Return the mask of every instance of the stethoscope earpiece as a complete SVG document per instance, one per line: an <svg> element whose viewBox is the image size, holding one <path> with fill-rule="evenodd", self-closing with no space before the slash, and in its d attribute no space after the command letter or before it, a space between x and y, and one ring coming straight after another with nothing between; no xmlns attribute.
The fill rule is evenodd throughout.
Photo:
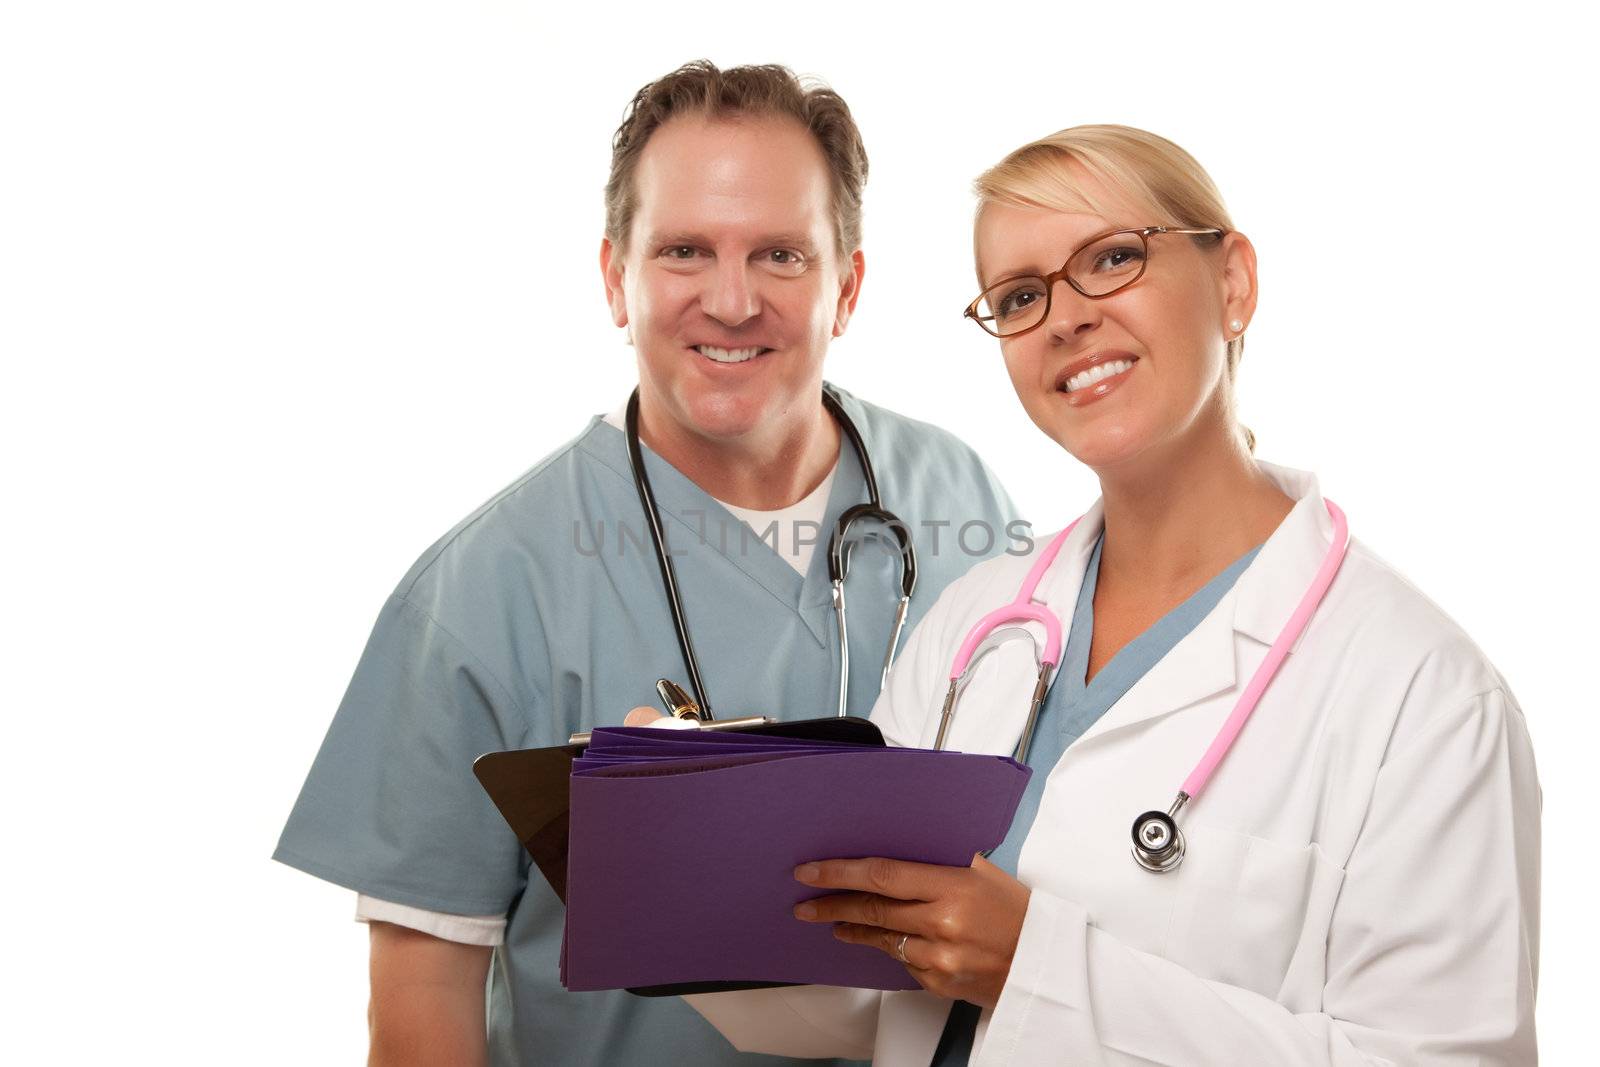
<svg viewBox="0 0 1600 1067"><path fill-rule="evenodd" d="M1178 867L1185 855L1185 840L1172 815L1158 810L1150 810L1138 816L1132 826L1133 857L1141 867L1154 873L1164 873Z"/></svg>

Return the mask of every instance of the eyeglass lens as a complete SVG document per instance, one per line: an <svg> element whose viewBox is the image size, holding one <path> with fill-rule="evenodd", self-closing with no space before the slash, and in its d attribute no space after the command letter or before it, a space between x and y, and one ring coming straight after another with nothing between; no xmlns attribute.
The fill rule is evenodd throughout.
<svg viewBox="0 0 1600 1067"><path fill-rule="evenodd" d="M1137 231L1127 231L1104 236L1075 252L1065 267L1069 284L1087 296L1094 297L1106 295L1132 282L1142 273L1147 253L1144 239ZM991 331L1003 336L1032 328L1042 320L1050 303L1049 287L1042 276L1025 276L1006 280L986 290L980 299L977 311Z"/></svg>

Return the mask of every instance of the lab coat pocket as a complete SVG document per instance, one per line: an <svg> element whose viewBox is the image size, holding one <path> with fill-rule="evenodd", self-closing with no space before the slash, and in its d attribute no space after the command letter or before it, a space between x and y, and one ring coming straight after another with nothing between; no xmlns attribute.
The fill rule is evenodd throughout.
<svg viewBox="0 0 1600 1067"><path fill-rule="evenodd" d="M1203 977L1249 989L1305 1010L1318 1010L1324 972L1327 930L1344 872L1312 844L1295 847L1196 821L1184 828L1188 847L1176 888L1164 956Z"/></svg>

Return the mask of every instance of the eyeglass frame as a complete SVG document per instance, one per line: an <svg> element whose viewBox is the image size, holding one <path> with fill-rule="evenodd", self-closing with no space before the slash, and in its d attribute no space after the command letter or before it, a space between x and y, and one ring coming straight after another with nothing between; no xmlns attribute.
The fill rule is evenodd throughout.
<svg viewBox="0 0 1600 1067"><path fill-rule="evenodd" d="M1218 228L1184 228L1153 226L1149 227L1116 229L1091 237L1072 250L1059 270L1046 275L1020 274L1001 279L987 286L965 309L963 316L971 319L988 335L1003 340L1022 336L1044 325L1048 318L1054 287L1058 281L1065 281L1076 292L1088 299L1101 299L1121 291L1141 279L1149 263L1149 237L1163 234L1225 237L1229 231ZM1144 253L1138 272L1126 281L1103 293L1093 294L1084 291L1070 276L1067 268L1078 254L1093 245L1110 237L1125 233L1139 236ZM1011 281L1035 276L1045 283L1045 306L1037 323L1012 333L1000 334L989 328L977 313L977 307L992 290Z"/></svg>

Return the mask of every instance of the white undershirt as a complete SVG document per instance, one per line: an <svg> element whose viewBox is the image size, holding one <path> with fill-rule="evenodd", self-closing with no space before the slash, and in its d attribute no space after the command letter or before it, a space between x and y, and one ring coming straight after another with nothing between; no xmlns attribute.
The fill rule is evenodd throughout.
<svg viewBox="0 0 1600 1067"><path fill-rule="evenodd" d="M772 511L742 508L717 499L721 505L803 576L807 573L816 545L825 539L821 527L838 464L837 460L821 483L803 498L788 507ZM504 942L505 916L462 916L398 904L358 893L355 919L360 922L382 921L404 926L453 942L484 946L497 946ZM626 402L602 418L604 422L624 432Z"/></svg>
<svg viewBox="0 0 1600 1067"><path fill-rule="evenodd" d="M806 575L815 548L819 541L825 543L827 538L821 527L838 464L837 459L821 483L802 499L787 507L772 511L743 508L712 497L720 505L746 525L757 538L761 538L802 576ZM625 433L626 401L621 406L604 416L603 421Z"/></svg>

